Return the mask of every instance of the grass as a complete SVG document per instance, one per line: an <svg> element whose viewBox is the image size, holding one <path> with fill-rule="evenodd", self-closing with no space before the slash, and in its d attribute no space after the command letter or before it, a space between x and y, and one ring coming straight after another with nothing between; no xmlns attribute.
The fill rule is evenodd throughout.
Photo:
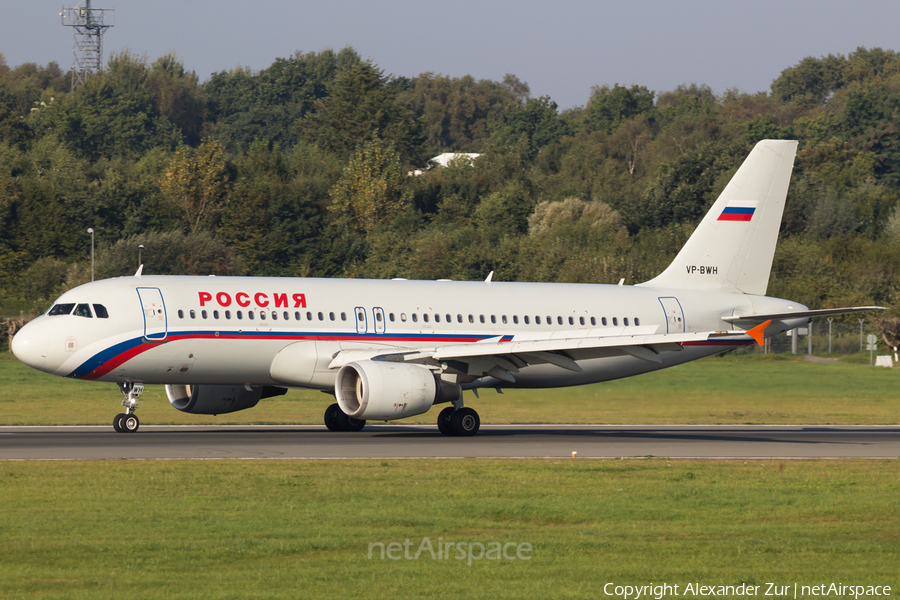
<svg viewBox="0 0 900 600"><path fill-rule="evenodd" d="M492 390L481 391L479 400L470 392L465 393L466 404L477 408L484 423L620 423L809 424L896 424L900 419L900 403L897 392L900 370L841 363L813 364L789 355L735 355L706 359L674 368L622 380L580 387L545 390L505 390L501 396ZM120 409L121 396L113 384L67 380L35 371L12 359L0 360L0 425L107 424ZM183 414L169 406L162 386L148 386L140 401L139 415L143 424L244 424L253 423L320 424L325 407L333 401L331 396L318 392L290 391L287 395L264 400L254 409L215 417ZM433 423L435 410L403 422Z"/></svg>
<svg viewBox="0 0 900 600"><path fill-rule="evenodd" d="M0 466L0 597L6 598L444 598L601 598L603 584L698 583L703 585L829 583L900 586L900 517L897 461L672 461L656 459L600 461L523 461L519 460L4 462ZM425 538L466 544L527 543L533 547L530 560L457 560L433 560L426 552L417 560L382 560L377 549L369 560L369 543L412 543L411 556Z"/></svg>

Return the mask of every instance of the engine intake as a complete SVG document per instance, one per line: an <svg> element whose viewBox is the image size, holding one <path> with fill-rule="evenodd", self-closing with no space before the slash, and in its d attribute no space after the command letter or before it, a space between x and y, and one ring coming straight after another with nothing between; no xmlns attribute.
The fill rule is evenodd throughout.
<svg viewBox="0 0 900 600"><path fill-rule="evenodd" d="M379 361L365 360L347 364L339 369L335 383L335 394L341 410L349 416L358 419L387 420L405 418L427 412L433 404L452 401L460 398L461 390L458 385L440 381L428 368L421 365Z"/></svg>
<svg viewBox="0 0 900 600"><path fill-rule="evenodd" d="M254 407L260 399L285 394L288 389L271 386L255 387L248 390L244 386L228 385L165 385L166 393L171 404L180 411L192 414L202 414L213 415L229 413Z"/></svg>

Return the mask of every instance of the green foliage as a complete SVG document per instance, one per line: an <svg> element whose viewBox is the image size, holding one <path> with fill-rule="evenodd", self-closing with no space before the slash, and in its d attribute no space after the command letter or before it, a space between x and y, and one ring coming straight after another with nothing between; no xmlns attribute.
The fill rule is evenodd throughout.
<svg viewBox="0 0 900 600"><path fill-rule="evenodd" d="M411 195L406 185L406 174L403 169L399 155L393 147L380 140L376 139L365 143L358 150L339 180L331 190L332 202L330 210L337 224L348 228L358 234L368 235L380 225L390 220L409 203Z"/></svg>
<svg viewBox="0 0 900 600"><path fill-rule="evenodd" d="M650 113L654 108L654 93L643 86L633 85L629 88L616 84L612 89L607 86L593 87L587 108L589 123L592 129L604 131L610 133L620 122L642 114Z"/></svg>
<svg viewBox="0 0 900 600"><path fill-rule="evenodd" d="M894 267L900 228L900 58L891 50L859 48L846 56L809 57L780 72L769 94L727 90L719 97L706 85L693 83L657 93L639 85L594 87L585 105L560 112L550 97L531 98L529 86L511 74L497 81L423 73L415 77L389 76L350 48L293 54L257 72L239 68L215 74L202 85L172 52L151 62L127 52L113 55L107 67L75 91L57 64L9 66L0 58L0 296L27 306L85 279L90 227L95 230L100 261L112 261L110 247L125 258L108 273L133 273L135 241L182 229L228 248L147 252L148 272L238 272L257 275L404 277L482 279L493 269L497 280L636 282L652 278L667 265L754 144L761 138L798 138L800 146L786 206L770 291L815 306L849 303L889 304L900 298L900 275ZM481 153L477 160L410 173L444 151Z"/></svg>
<svg viewBox="0 0 900 600"><path fill-rule="evenodd" d="M233 275L240 274L236 268L232 250L216 239L209 232L196 232L187 234L179 230L163 232L147 232L121 238L98 255L96 270L99 277L115 277L133 275L138 267L138 247L142 244L141 258L144 265L143 274L182 275Z"/></svg>
<svg viewBox="0 0 900 600"><path fill-rule="evenodd" d="M299 131L302 138L342 157L349 157L363 143L381 139L393 144L405 163L417 158L417 129L412 112L398 101L396 90L389 85L389 79L374 65L369 61L357 63L339 71L328 96L315 102L315 111L301 122Z"/></svg>

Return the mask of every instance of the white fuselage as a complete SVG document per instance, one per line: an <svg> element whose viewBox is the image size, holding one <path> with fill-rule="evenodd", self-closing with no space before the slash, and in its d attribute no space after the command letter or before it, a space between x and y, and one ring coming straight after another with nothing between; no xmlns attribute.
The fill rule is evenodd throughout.
<svg viewBox="0 0 900 600"><path fill-rule="evenodd" d="M487 340L563 339L704 331L735 331L721 316L806 309L797 303L762 296L690 290L668 290L639 286L527 283L235 277L142 276L104 280L74 288L58 299L56 305L103 305L109 316L43 315L25 326L17 337L16 356L31 366L60 376L103 381L138 381L150 384L196 385L201 384L276 385L328 390L334 387L335 370L328 367L338 352L396 348L403 351ZM517 374L515 383L503 383L501 387L552 387L584 384L630 376L720 353L741 344L708 342L684 345L683 351L666 353L661 364L618 354L568 352L583 370L579 373L546 364L528 365ZM273 377L273 361L291 345L291 362L274 372L292 371L292 375ZM784 320L767 336L800 324ZM500 385L489 377L469 387Z"/></svg>

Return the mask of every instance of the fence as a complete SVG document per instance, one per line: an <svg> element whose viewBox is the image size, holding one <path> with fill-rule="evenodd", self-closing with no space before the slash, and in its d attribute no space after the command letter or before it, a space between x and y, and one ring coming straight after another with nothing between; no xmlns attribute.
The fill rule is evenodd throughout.
<svg viewBox="0 0 900 600"><path fill-rule="evenodd" d="M822 356L832 355L837 356L858 354L867 351L867 335L874 334L877 338L877 348L874 352L875 355L892 353L893 349L886 346L876 325L869 319L854 319L854 321L841 321L833 320L830 324L826 318L813 319L811 324L800 329L800 335L797 335L796 354L810 354L810 338L809 329L811 329L811 353ZM765 347L752 346L743 351L747 352L791 353L793 349L792 330L767 339Z"/></svg>

